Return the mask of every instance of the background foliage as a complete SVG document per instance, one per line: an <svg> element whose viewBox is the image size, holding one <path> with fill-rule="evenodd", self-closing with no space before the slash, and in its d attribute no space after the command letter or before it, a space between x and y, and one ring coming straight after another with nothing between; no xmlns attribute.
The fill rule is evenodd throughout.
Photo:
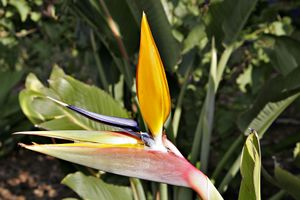
<svg viewBox="0 0 300 200"><path fill-rule="evenodd" d="M67 73L86 83L96 85L112 96L120 104L131 113L123 113L142 122L136 105L134 81L135 67L137 62L141 13L145 11L166 70L172 99L172 115L165 126L169 137L186 157L213 179L225 199L237 198L242 177L239 172L242 148L246 140L247 128L255 128L260 138L262 175L261 182L261 194L263 199L299 198L299 149L300 133L299 120L300 58L300 3L296 1L270 0L241 1L227 0L163 0L159 1L151 0L98 0L80 1L2 0L0 10L0 111L0 157L14 149L17 140L21 138L11 136L11 132L33 129L22 113L18 103L18 93L24 86L25 75L32 71L45 83L54 65L62 67ZM168 199L181 199L195 196L190 190L168 186ZM147 198L152 199L159 190L158 184L141 181ZM123 184L132 185L136 180L127 180L111 175L106 177L106 181L120 184L120 178ZM67 183L69 179L87 179L78 173L66 177L63 182ZM215 66L212 65L213 48L217 56ZM85 94L75 91L72 98ZM75 185L69 185L72 189L76 190ZM78 194L83 198L88 198L83 194ZM68 78L75 83L76 79ZM95 103L91 102L91 110ZM87 105L87 101L80 104ZM34 77L30 75L27 80ZM214 40L215 50L212 45Z"/></svg>

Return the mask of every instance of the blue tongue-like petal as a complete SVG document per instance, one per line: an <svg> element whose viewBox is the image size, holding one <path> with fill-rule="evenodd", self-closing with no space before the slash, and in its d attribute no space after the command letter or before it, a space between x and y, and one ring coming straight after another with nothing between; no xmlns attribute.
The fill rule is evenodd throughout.
<svg viewBox="0 0 300 200"><path fill-rule="evenodd" d="M54 99L50 97L47 97L51 100L80 114L92 120L105 124L118 127L125 129L125 130L140 131L140 129L137 122L135 120L124 118L115 117L103 115L89 111L86 110L72 105L67 104L56 99Z"/></svg>

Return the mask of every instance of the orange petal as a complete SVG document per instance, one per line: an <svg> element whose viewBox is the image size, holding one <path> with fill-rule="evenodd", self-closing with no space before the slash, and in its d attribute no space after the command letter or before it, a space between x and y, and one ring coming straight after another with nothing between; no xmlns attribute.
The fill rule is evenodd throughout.
<svg viewBox="0 0 300 200"><path fill-rule="evenodd" d="M143 118L151 132L154 137L155 141L161 144L161 140L163 125L168 116L170 112L170 97L169 90L164 69L159 53L154 40L149 26L145 14L143 14L141 25L140 47L138 64L136 77L137 81L137 93L141 111Z"/></svg>

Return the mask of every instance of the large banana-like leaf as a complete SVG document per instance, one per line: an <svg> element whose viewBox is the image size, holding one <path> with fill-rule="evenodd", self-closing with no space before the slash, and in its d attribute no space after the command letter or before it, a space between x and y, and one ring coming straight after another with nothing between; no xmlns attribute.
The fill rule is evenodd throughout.
<svg viewBox="0 0 300 200"><path fill-rule="evenodd" d="M270 103L281 102L279 101L287 99L295 94L299 94L300 88L299 76L300 74L300 68L296 68L290 73L286 76L279 75L271 79L264 85L259 94L257 98L254 102L252 107L246 112L241 115L238 119L238 123L240 130L244 131L248 128L252 120L256 118L266 105ZM254 128L260 133L258 134L262 133L255 127L249 127ZM261 118L262 121L265 121L264 118Z"/></svg>
<svg viewBox="0 0 300 200"><path fill-rule="evenodd" d="M77 172L72 174L68 174L61 182L69 187L78 194L81 198L86 199L91 199L89 200L98 199L113 200L117 199L128 200L132 200L132 192L129 187L119 186L108 184L104 182L100 179L92 176L87 176L80 172ZM77 184L79 183L85 183L83 184Z"/></svg>
<svg viewBox="0 0 300 200"><path fill-rule="evenodd" d="M272 36L268 35L263 37L269 41L263 43L268 44L266 47L267 53L269 54L271 63L279 72L285 76L297 68L300 67L300 56L299 58L300 50L300 43L299 41L286 36L279 36L281 37Z"/></svg>
<svg viewBox="0 0 300 200"><path fill-rule="evenodd" d="M259 137L262 137L270 126L285 109L293 102L298 98L300 94L299 93L280 101L272 103L271 102L265 105L265 106L253 119L248 125L248 127L254 128L258 133ZM238 157L232 165L224 178L221 183L219 187L219 190L224 191L226 190L228 184L231 180L237 173L239 169L239 167L241 156L238 156ZM240 136L233 145L234 147L238 146L238 143L242 141ZM215 175L218 175L219 171L219 168L218 171ZM224 157L228 158L228 154ZM221 160L222 164L225 161Z"/></svg>
<svg viewBox="0 0 300 200"><path fill-rule="evenodd" d="M249 0L242 0L238 1L232 0L227 0L225 1L220 1L212 2L212 5L210 5L209 14L206 19L208 26L207 30L209 35L216 37L216 41L220 44L225 40L226 45L236 41L241 31L245 25L250 15L256 7L257 0L247 1Z"/></svg>
<svg viewBox="0 0 300 200"><path fill-rule="evenodd" d="M95 122L63 107L57 105L45 97L50 96L62 100L68 103L86 108L87 110L112 116L124 117L128 117L127 111L121 107L121 105L105 92L93 86L90 86L79 81L67 75L59 67L54 67L49 82L50 88L46 87L37 79L35 75L31 74L27 77L26 84L26 89L20 93L20 101L21 107L26 116L35 124L40 127L49 130L64 130L62 129L77 130L83 129L90 130L120 130L114 127Z"/></svg>

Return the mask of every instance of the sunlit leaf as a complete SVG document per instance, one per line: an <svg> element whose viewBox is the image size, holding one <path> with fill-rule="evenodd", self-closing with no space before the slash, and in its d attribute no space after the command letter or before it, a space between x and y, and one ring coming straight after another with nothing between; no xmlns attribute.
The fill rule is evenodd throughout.
<svg viewBox="0 0 300 200"><path fill-rule="evenodd" d="M78 194L81 198L86 199L91 199L89 200L98 199L113 200L118 199L131 200L132 198L132 193L129 187L119 186L108 184L104 182L100 179L92 176L87 176L80 172L75 172L77 173L70 174L65 177L61 182L69 187Z"/></svg>
<svg viewBox="0 0 300 200"><path fill-rule="evenodd" d="M300 74L300 68L297 68L286 76L279 75L269 80L262 88L257 98L253 103L253 106L246 112L241 115L238 119L238 124L241 130L244 131L248 128L250 123L255 119L268 103L273 103L278 102L282 100L287 99L295 94L299 94L300 88L299 76ZM251 127L258 131L259 135L263 132L258 127L252 126ZM267 122L263 116L259 118ZM277 113L271 110L270 110L270 112Z"/></svg>
<svg viewBox="0 0 300 200"><path fill-rule="evenodd" d="M299 97L300 93L299 93L277 102L270 102L265 105L260 111L260 112L256 114L252 120L246 127L250 128L254 128L258 132L260 139L265 134L267 130L270 126L285 109ZM239 165L241 157L242 156L238 156L238 157L234 162L226 174L221 183L219 187L219 190L224 191L226 190L228 184L231 180L237 173L239 169ZM238 139L232 144L233 149L231 149L231 153L233 153L234 149L234 148L238 147L239 143L241 143L242 139L242 135L240 135ZM218 168L218 172L214 175L218 175L220 171L219 172L220 168ZM245 133L249 132L247 131L249 130L245 129ZM222 160L221 160L222 163L226 161ZM226 160L228 157L228 155L226 155Z"/></svg>
<svg viewBox="0 0 300 200"><path fill-rule="evenodd" d="M9 3L10 4L14 6L18 11L20 15L22 23L23 22L27 19L27 18L31 10L31 7L29 6L27 1L23 0L10 0Z"/></svg>
<svg viewBox="0 0 300 200"><path fill-rule="evenodd" d="M247 139L244 146L241 158L240 171L241 171L242 179L239 195L239 200L261 200L260 187L261 165L261 157L259 139L257 134L254 130L247 138Z"/></svg>
<svg viewBox="0 0 300 200"><path fill-rule="evenodd" d="M20 101L21 107L26 116L35 124L48 130L70 129L105 130L120 130L100 123L97 123L79 115L74 112L60 106L45 97L51 96L67 103L79 106L94 112L111 116L128 117L127 111L109 95L103 91L93 86L90 86L74 79L66 74L58 67L54 67L49 80L50 88L45 87L32 73L26 78L26 88L20 94Z"/></svg>
<svg viewBox="0 0 300 200"><path fill-rule="evenodd" d="M294 155L295 163L298 165L296 166L300 166L300 143L299 141L296 145L296 146L293 153L294 153Z"/></svg>

